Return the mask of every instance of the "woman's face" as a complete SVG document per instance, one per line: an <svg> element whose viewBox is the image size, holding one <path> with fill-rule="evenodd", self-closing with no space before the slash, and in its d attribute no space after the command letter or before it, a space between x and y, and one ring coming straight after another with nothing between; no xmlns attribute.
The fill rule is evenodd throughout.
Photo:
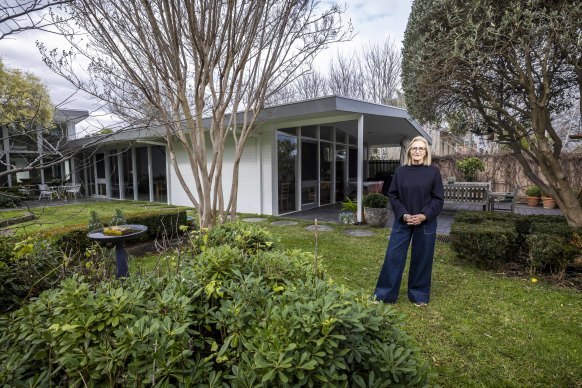
<svg viewBox="0 0 582 388"><path fill-rule="evenodd" d="M409 150L411 162L412 165L422 164L427 151L426 150L425 143L421 141L414 141L409 149Z"/></svg>

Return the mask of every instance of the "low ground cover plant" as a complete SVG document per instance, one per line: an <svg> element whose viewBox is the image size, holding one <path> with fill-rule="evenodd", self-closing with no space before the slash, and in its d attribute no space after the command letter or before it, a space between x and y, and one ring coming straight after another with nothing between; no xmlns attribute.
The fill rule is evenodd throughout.
<svg viewBox="0 0 582 388"><path fill-rule="evenodd" d="M419 349L402 329L402 317L392 309L373 304L327 278L322 268L314 265L313 254L297 251L266 251L267 245L259 246L251 239L242 248L230 246L207 246L192 259L186 259L179 273L160 276L133 276L122 282L104 282L94 287L77 275L66 280L61 287L42 293L39 298L0 320L0 385L133 385L276 386L339 386L425 385L427 377L426 367L420 360Z"/></svg>

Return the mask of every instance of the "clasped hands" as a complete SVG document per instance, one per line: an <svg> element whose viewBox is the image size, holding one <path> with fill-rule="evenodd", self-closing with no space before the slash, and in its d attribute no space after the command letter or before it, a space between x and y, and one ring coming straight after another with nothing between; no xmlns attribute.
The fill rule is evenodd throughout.
<svg viewBox="0 0 582 388"><path fill-rule="evenodd" d="M418 214L414 215L406 214L403 216L403 220L409 225L418 225L425 221L428 218L423 214Z"/></svg>

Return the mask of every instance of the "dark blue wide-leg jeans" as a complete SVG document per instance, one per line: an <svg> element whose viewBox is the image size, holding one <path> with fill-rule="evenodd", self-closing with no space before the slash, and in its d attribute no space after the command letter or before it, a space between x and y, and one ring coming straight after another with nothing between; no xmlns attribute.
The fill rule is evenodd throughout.
<svg viewBox="0 0 582 388"><path fill-rule="evenodd" d="M411 245L411 259L408 282L408 299L415 303L428 303L430 299L431 277L436 235L437 220L435 219L416 226L411 226L399 220L395 220L390 237L384 263L379 276L374 294L377 299L386 303L393 303L397 301L409 245Z"/></svg>

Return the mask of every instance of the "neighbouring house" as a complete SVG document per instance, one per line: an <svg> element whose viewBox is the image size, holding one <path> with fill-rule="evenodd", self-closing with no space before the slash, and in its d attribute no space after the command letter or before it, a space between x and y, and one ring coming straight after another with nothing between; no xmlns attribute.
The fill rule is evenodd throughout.
<svg viewBox="0 0 582 388"><path fill-rule="evenodd" d="M406 110L338 96L331 96L270 107L263 110L258 128L246 144L240 167L237 211L275 216L343 201L350 194L361 204L366 181L370 179L387 179L376 166L372 170L368 161L368 150L375 146L403 146L415 136L422 135L432 142L431 138ZM96 197L166 202L175 205L191 205L170 164L165 142L163 128L138 128L109 135L100 142L98 147L74 159L74 181L83 182L85 194ZM230 192L233 143L227 144L223 172L223 188L226 199ZM192 184L192 191L196 192L186 154L178 152L177 159L186 180ZM71 142L74 147L85 147L89 140L84 138Z"/></svg>
<svg viewBox="0 0 582 388"><path fill-rule="evenodd" d="M68 140L75 139L76 124L84 120L89 116L89 112L85 110L72 110L56 109L54 116L54 128L19 128L9 125L0 127L2 138L0 142L0 173L29 166L47 166L53 161L65 160L61 163L57 163L45 168L39 168L28 171L22 171L4 175L0 177L0 187L10 187L28 184L36 184L48 182L54 179L65 180L69 179L74 168L71 164L71 160L67 160L58 152Z"/></svg>

